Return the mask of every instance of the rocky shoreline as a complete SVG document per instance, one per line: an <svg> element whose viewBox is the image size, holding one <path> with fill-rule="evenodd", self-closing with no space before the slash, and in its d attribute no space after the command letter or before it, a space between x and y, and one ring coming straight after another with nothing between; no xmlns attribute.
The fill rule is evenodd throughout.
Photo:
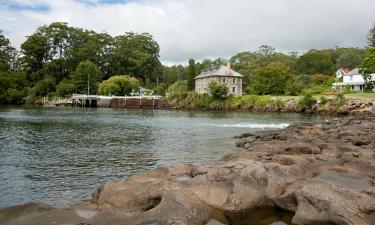
<svg viewBox="0 0 375 225"><path fill-rule="evenodd" d="M160 167L134 176L126 180L102 185L94 192L91 200L65 209L60 209L34 203L7 208L0 210L0 224L9 225L13 224L34 225L44 224L119 225L164 225L245 224L251 225L285 224L312 225L322 224L347 225L375 225L375 112L367 112L320 123L303 123L292 125L282 130L243 134L237 137L241 151L234 153L211 165L189 165Z"/></svg>

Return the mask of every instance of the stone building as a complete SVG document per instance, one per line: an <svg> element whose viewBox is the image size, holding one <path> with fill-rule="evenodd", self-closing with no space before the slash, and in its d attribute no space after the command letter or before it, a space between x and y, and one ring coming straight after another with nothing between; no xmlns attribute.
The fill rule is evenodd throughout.
<svg viewBox="0 0 375 225"><path fill-rule="evenodd" d="M241 96L242 94L242 82L243 76L240 74L231 69L231 67L229 62L227 66L222 65L220 68L214 70L203 72L193 79L195 79L195 92L199 93L200 94L208 93L208 87L210 83L210 82L215 81L219 84L225 84L228 88L229 94L232 94L237 96Z"/></svg>

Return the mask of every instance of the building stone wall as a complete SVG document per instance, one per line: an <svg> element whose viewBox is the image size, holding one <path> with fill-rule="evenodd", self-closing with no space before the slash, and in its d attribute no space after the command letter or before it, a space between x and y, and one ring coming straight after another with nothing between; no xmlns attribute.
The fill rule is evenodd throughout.
<svg viewBox="0 0 375 225"><path fill-rule="evenodd" d="M208 86L210 82L214 81L220 84L225 84L228 88L228 93L237 96L241 96L242 94L242 78L240 77L226 76L211 76L209 77L205 77L196 79L195 82L195 92L199 94L209 93L208 92Z"/></svg>

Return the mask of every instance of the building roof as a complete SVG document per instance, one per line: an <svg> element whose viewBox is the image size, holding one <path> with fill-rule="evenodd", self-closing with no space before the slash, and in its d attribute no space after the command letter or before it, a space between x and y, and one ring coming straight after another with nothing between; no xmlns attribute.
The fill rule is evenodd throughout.
<svg viewBox="0 0 375 225"><path fill-rule="evenodd" d="M218 76L226 76L239 77L243 77L243 75L242 75L237 72L226 66L222 65L217 69L209 71L207 71L203 72L193 79L198 79L207 77Z"/></svg>
<svg viewBox="0 0 375 225"><path fill-rule="evenodd" d="M351 71L343 75L346 76L357 75L361 75L361 74L358 68L356 68Z"/></svg>
<svg viewBox="0 0 375 225"><path fill-rule="evenodd" d="M341 73L342 74L346 74L350 72L351 71L353 70L351 69L346 67L343 67L338 69Z"/></svg>

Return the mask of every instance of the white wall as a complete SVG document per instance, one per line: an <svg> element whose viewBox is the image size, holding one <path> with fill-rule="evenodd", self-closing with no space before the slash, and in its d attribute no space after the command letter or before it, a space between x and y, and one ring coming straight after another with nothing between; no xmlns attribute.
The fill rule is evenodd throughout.
<svg viewBox="0 0 375 225"><path fill-rule="evenodd" d="M343 76L343 81L344 83L355 82L364 82L363 76L361 75L347 75Z"/></svg>

